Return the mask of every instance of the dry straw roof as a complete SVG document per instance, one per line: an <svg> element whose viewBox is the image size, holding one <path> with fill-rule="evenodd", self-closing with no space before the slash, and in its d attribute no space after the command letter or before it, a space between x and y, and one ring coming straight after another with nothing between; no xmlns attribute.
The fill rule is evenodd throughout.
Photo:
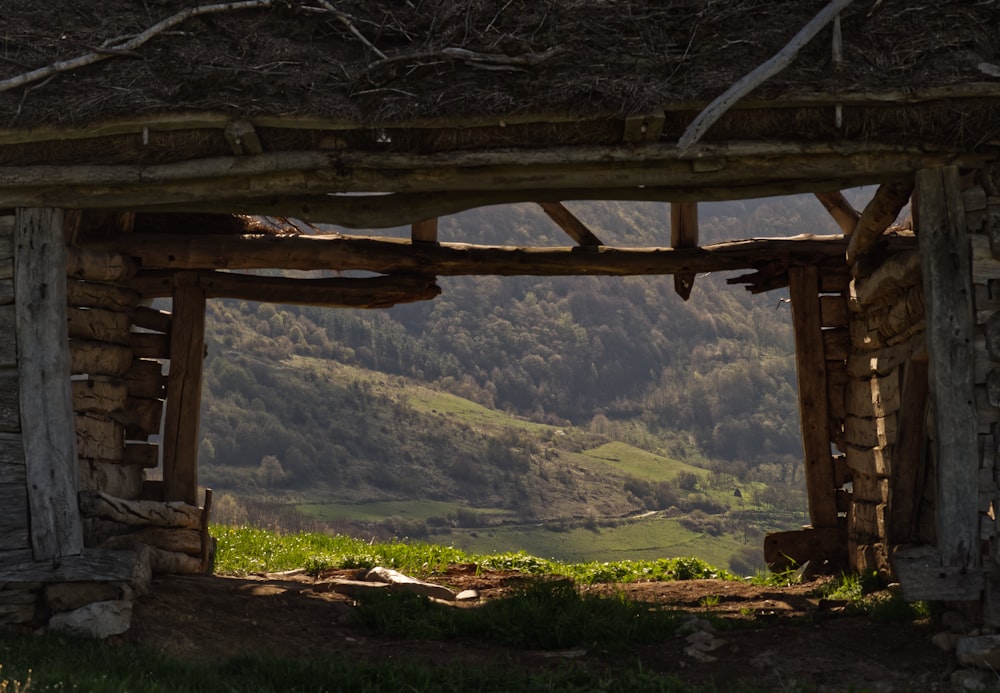
<svg viewBox="0 0 1000 693"><path fill-rule="evenodd" d="M535 114L581 116L641 114L707 102L786 44L826 4L826 0L283 0L262 7L192 16L133 49L125 49L100 62L0 93L0 128L28 128L40 125L78 125L145 114L207 111L239 116L311 116L379 125L435 118L480 117L498 119ZM755 100L822 94L923 93L993 82L1000 94L1000 79L983 74L979 65L1000 63L1000 5L994 0L878 0L857 0L842 13L843 62L832 64L830 27L806 46L792 65L753 94ZM172 0L105 0L99 4L70 0L3 0L0 43L0 81L93 51L111 53L141 32L197 3Z"/></svg>

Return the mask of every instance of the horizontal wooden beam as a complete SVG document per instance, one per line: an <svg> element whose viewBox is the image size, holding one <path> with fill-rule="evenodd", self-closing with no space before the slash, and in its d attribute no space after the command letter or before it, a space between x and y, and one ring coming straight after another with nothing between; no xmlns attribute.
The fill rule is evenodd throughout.
<svg viewBox="0 0 1000 693"><path fill-rule="evenodd" d="M359 151L297 151L234 157L218 157L151 166L104 165L0 167L0 207L38 205L69 208L96 205L112 208L189 203L277 195L340 193L473 191L651 187L737 187L769 183L786 185L796 181L826 181L842 188L859 179L874 181L909 175L922 168L965 162L952 153L930 153L917 149L848 143L835 146L801 144L790 145L705 145L683 154L674 146L659 144L642 147L577 146L531 150L517 149L443 153L426 155Z"/></svg>
<svg viewBox="0 0 1000 693"><path fill-rule="evenodd" d="M204 290L207 298L232 298L244 300L288 304L359 308L386 308L399 304L432 299L441 293L431 276L391 276L348 278L308 279L258 276L225 272L199 271L196 277L196 286ZM155 271L142 272L129 284L147 298L170 296L174 286L175 271Z"/></svg>
<svg viewBox="0 0 1000 693"><path fill-rule="evenodd" d="M361 270L389 274L399 273L444 276L467 275L648 275L735 270L759 267L775 262L791 265L824 265L842 268L847 242L842 236L805 236L737 241L686 249L593 247L527 248L449 243L415 244L406 239L311 235L287 236L189 235L163 235L134 233L97 243L138 258L144 267L175 270L211 269ZM892 250L912 249L915 242L912 238L893 238Z"/></svg>

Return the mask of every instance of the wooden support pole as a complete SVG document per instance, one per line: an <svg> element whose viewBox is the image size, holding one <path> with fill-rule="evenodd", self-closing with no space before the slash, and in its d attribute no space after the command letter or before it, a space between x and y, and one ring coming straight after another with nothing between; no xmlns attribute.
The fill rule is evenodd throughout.
<svg viewBox="0 0 1000 693"><path fill-rule="evenodd" d="M973 570L980 565L978 499L978 447L973 360L974 324L971 273L971 249L964 223L963 207L957 166L918 171L916 178L914 218L919 240L926 310L929 394L935 425L936 495L937 547L941 565Z"/></svg>
<svg viewBox="0 0 1000 693"><path fill-rule="evenodd" d="M205 291L195 286L185 285L185 276L180 274L173 295L173 325L170 338L170 366L163 439L163 472L165 501L182 501L190 505L197 505L197 459L199 443L199 426L205 335ZM197 279L190 276L191 284Z"/></svg>
<svg viewBox="0 0 1000 693"><path fill-rule="evenodd" d="M675 249L688 248L694 248L698 246L698 215L697 202L676 202L670 204L671 224L671 247ZM674 275L674 285L676 293L685 301L690 297L696 275L694 272L680 272Z"/></svg>
<svg viewBox="0 0 1000 693"><path fill-rule="evenodd" d="M823 205L837 223L845 235L853 234L861 215L846 199L840 191L820 192L814 194Z"/></svg>
<svg viewBox="0 0 1000 693"><path fill-rule="evenodd" d="M903 366L897 441L893 454L890 494L890 514L888 532L888 540L891 545L908 544L917 541L920 503L924 488L926 456L926 423L928 388L928 374L927 363L911 360Z"/></svg>
<svg viewBox="0 0 1000 693"><path fill-rule="evenodd" d="M815 267L797 267L789 269L789 290L792 303L793 323L796 346L796 361L799 395L800 415L810 519L813 528L831 528L837 526L836 487L829 424L824 342L820 319L819 280L818 271Z"/></svg>
<svg viewBox="0 0 1000 693"><path fill-rule="evenodd" d="M438 218L434 217L429 219L413 223L411 227L411 240L414 242L424 242L433 243L438 241Z"/></svg>
<svg viewBox="0 0 1000 693"><path fill-rule="evenodd" d="M551 202L539 201L537 203L550 219L554 222L579 245L592 247L604 245L600 239L582 222L560 202Z"/></svg>
<svg viewBox="0 0 1000 693"><path fill-rule="evenodd" d="M70 376L70 361L66 301L66 251L62 211L49 209L21 210L17 211L15 227L15 258L16 326L20 388L20 418L24 444L33 556L36 562L79 554L83 548L83 531L77 503L79 480Z"/></svg>
<svg viewBox="0 0 1000 693"><path fill-rule="evenodd" d="M914 187L913 180L908 178L882 184L864 210L851 237L846 256L848 264L853 266L860 256L872 249L909 200Z"/></svg>

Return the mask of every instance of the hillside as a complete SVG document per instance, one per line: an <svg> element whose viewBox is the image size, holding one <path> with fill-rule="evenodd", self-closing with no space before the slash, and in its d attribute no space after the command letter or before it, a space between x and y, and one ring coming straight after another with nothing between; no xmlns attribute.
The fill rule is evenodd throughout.
<svg viewBox="0 0 1000 693"><path fill-rule="evenodd" d="M715 275L698 277L690 302L674 295L672 277L442 278L443 295L434 301L381 311L336 310L216 301L210 304L201 459L204 483L249 498L295 503L435 502L495 517L486 524L589 523L652 511L720 515L740 500L759 511L792 511L795 524L804 510L792 339L784 295L753 296ZM836 232L821 206L811 196L702 205L700 224L702 243L739 237ZM569 203L576 214L608 244L662 245L669 229L665 204ZM442 241L461 228L478 242L516 244L527 240L529 229L550 228L552 245L566 244L562 234L532 205L477 210L441 220ZM416 524L397 524L396 531L467 527L453 516L425 512ZM732 521L724 532L746 534Z"/></svg>

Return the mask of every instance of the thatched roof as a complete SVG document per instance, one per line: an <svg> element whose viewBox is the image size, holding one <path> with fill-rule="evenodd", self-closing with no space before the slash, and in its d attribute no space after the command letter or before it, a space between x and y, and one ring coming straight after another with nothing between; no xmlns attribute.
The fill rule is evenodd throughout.
<svg viewBox="0 0 1000 693"><path fill-rule="evenodd" d="M266 8L224 12L190 18L131 51L32 85L0 94L0 126L21 128L47 124L76 125L144 114L209 110L234 116L311 116L382 125L434 118L507 118L535 113L586 117L648 113L667 107L702 105L777 51L827 2L815 0L400 0L390 2L287 0ZM977 66L1000 61L1000 6L993 1L945 0L915 7L909 0L858 0L843 13L843 63L832 65L829 28L807 46L791 66L752 95L753 99L786 99L821 94L918 93L991 81ZM98 5L66 0L4 0L0 80L92 51L115 46L195 3L172 0L106 0Z"/></svg>
<svg viewBox="0 0 1000 693"><path fill-rule="evenodd" d="M737 102L705 135L698 151L669 149L708 102L776 53L828 3L819 0L242 0L226 11L197 14L179 0L106 0L98 6L69 0L3 0L0 55L0 206L49 205L287 214L329 220L313 203L331 204L328 193L391 192L413 195L401 200L414 216L520 199L725 199L880 182L933 164L977 165L995 157L1000 111L1000 4L992 0L943 0L915 7L909 0L855 0L841 13L842 59L834 60L832 24L807 43L787 67ZM336 201L365 224L399 220L371 216L368 201ZM177 182L172 197L152 198L148 191L163 182ZM87 55L102 59L62 71L44 70ZM422 197L473 190L459 201ZM197 189L197 180L213 180L214 198ZM521 175L527 166L546 173L540 178Z"/></svg>

